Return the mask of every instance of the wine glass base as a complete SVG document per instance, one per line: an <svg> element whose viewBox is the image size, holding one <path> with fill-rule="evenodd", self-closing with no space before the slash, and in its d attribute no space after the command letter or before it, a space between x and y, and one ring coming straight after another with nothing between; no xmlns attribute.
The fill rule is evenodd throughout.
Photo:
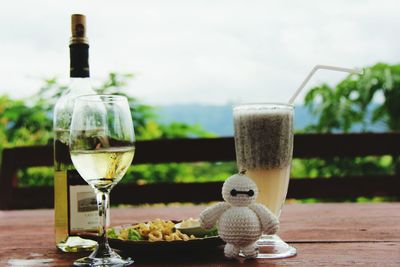
<svg viewBox="0 0 400 267"><path fill-rule="evenodd" d="M101 257L98 253L99 250L95 250L92 254L87 257L82 258L77 260L74 262L74 266L127 266L135 262L131 258L127 258L123 259L122 257L112 250L110 249L106 255L108 256L105 256Z"/></svg>
<svg viewBox="0 0 400 267"><path fill-rule="evenodd" d="M129 258L125 259L119 258L94 258L87 257L76 260L74 263L74 266L127 266L134 263L134 261Z"/></svg>
<svg viewBox="0 0 400 267"><path fill-rule="evenodd" d="M297 250L282 240L279 236L275 235L264 235L255 243L258 245L259 253L257 257L257 258L264 259L275 259L286 258L294 256L297 254Z"/></svg>

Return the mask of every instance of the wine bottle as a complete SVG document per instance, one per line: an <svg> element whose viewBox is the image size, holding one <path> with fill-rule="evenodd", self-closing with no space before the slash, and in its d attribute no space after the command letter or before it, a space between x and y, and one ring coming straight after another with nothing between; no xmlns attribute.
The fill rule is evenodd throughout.
<svg viewBox="0 0 400 267"><path fill-rule="evenodd" d="M95 241L83 239L76 235L81 231L96 231L99 224L98 218L96 197L92 189L79 175L72 163L69 152L69 132L74 104L74 98L82 95L95 94L91 86L90 81L88 57L89 44L86 35L86 16L79 14L75 14L71 16L71 26L72 36L70 40L70 82L69 86L56 103L54 110L53 126L54 132L54 194L55 228L56 246L63 251L68 252L74 252L93 249L96 245Z"/></svg>

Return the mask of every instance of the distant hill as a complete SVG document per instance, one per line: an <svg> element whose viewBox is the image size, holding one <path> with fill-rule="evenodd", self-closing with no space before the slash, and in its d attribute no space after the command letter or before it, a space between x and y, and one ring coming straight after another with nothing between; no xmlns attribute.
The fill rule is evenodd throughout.
<svg viewBox="0 0 400 267"><path fill-rule="evenodd" d="M233 136L233 130L232 105L205 105L193 104L191 105L178 105L162 106L158 107L159 121L163 123L167 123L175 121L182 122L189 124L200 124L204 130L217 134L219 136ZM298 130L302 129L306 126L314 121L312 117L303 106L295 106L295 129Z"/></svg>

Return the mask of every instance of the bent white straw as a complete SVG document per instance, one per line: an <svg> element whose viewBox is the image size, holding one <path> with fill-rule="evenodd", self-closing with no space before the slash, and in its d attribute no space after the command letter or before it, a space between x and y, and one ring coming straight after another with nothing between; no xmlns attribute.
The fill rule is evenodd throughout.
<svg viewBox="0 0 400 267"><path fill-rule="evenodd" d="M289 104L293 104L294 101L298 95L305 86L310 79L311 79L315 72L321 69L336 71L351 73L356 74L362 74L363 72L362 70L356 69L345 68L341 67L324 65L315 65L311 71L307 76L300 86L296 91L289 101Z"/></svg>

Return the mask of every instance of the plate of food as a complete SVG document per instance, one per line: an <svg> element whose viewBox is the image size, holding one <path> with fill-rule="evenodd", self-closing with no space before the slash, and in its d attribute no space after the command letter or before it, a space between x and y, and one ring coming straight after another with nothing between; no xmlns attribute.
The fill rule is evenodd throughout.
<svg viewBox="0 0 400 267"><path fill-rule="evenodd" d="M169 253L197 251L214 250L220 249L224 242L219 236L216 228L209 230L202 229L197 219L190 219L180 221L170 221L158 219L151 221L111 227L107 231L108 240L111 247L125 252L134 254L141 253ZM97 240L98 236L92 233L82 233L81 237Z"/></svg>

